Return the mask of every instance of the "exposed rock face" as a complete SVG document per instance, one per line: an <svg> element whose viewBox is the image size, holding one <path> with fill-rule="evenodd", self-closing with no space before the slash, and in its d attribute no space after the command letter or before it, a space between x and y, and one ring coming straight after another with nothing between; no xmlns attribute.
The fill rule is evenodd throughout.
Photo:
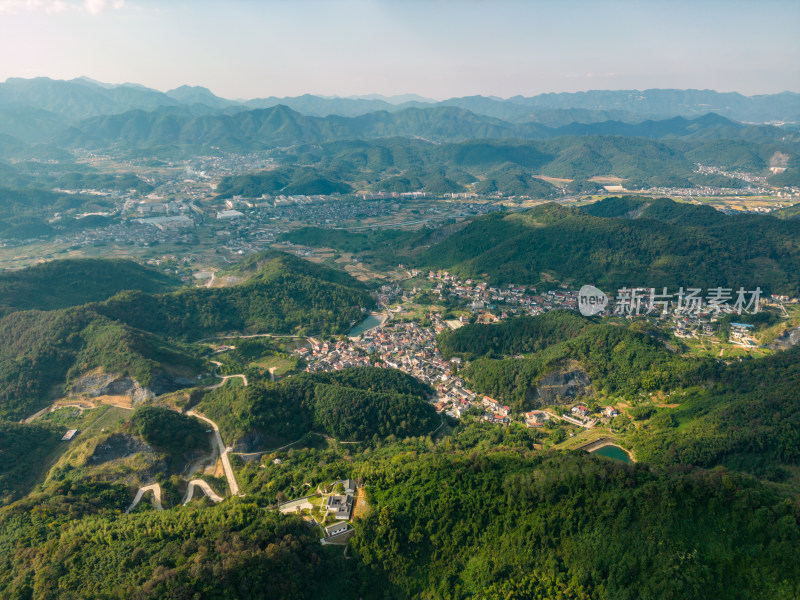
<svg viewBox="0 0 800 600"><path fill-rule="evenodd" d="M262 450L265 448L271 448L281 445L261 432L257 431L250 431L241 438L237 440L234 445L234 451L239 452L249 453Z"/></svg>
<svg viewBox="0 0 800 600"><path fill-rule="evenodd" d="M77 395L86 395L90 397L95 397L108 395L115 396L129 396L134 404L155 397L155 393L149 388L140 386L138 382L129 377L124 377L99 371L92 371L78 378L73 385L71 392Z"/></svg>
<svg viewBox="0 0 800 600"><path fill-rule="evenodd" d="M786 350L796 345L800 344L800 326L787 331L782 335L774 340L769 346L771 349L778 350Z"/></svg>
<svg viewBox="0 0 800 600"><path fill-rule="evenodd" d="M139 385L136 381L129 377L125 377L96 370L85 374L76 380L72 385L71 394L85 395L93 398L106 395L115 396L130 396L134 403L154 397L153 392Z"/></svg>
<svg viewBox="0 0 800 600"><path fill-rule="evenodd" d="M148 453L154 453L153 449L147 444L141 440L133 436L126 434L112 434L103 442L97 445L94 451L88 460L90 464L97 465L114 460L130 457L141 452Z"/></svg>
<svg viewBox="0 0 800 600"><path fill-rule="evenodd" d="M563 401L581 396L591 395L591 378L579 368L567 371L558 371L548 374L540 380L536 388L533 400L540 405L556 404Z"/></svg>
<svg viewBox="0 0 800 600"><path fill-rule="evenodd" d="M93 398L100 396L129 396L134 404L153 398L158 395L171 392L184 387L193 385L194 381L187 378L173 377L163 371L156 371L153 375L149 386L141 386L137 381L130 377L107 373L98 369L85 374L76 380L72 386L71 393L75 395L85 395Z"/></svg>

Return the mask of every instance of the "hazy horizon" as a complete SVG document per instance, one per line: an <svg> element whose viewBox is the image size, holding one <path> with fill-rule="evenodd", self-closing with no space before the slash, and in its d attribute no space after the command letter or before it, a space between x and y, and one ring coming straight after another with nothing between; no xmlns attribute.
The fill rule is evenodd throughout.
<svg viewBox="0 0 800 600"><path fill-rule="evenodd" d="M528 96L521 94L514 94L504 97L486 93L478 93L469 95L504 101L520 96L527 97L548 94L576 94L598 92L645 92L654 90L665 91L673 90L680 91L709 91L719 93L737 93L747 97L754 97L786 93L800 95L800 91L784 90L776 92L747 94L738 90L718 90L710 88L678 88L654 87L652 88L594 88L569 92L544 91ZM67 79L53 77L46 74L28 77L9 76L0 83L5 83L12 79L23 79L30 80L40 78L50 79L56 81L73 81L77 79L88 80L99 84L117 87L126 86L145 87L161 93L166 93L182 87L194 87L206 89L218 97L235 102L243 102L270 97L266 96L240 97L234 98L220 94L205 86L197 84L177 83L171 87L155 88L133 81L103 81L87 75L82 75ZM291 96L273 94L272 97L283 97L290 98L303 96L307 95L330 99L395 99L405 97L417 97L402 100L402 102L415 101L443 102L450 99L465 97L452 95L437 97L425 96L413 91L401 92L394 94L382 94L377 92L353 94L327 94L308 91Z"/></svg>
<svg viewBox="0 0 800 600"><path fill-rule="evenodd" d="M236 0L224 3L210 1L157 3L153 0L0 0L0 78L46 76L66 80L84 75L103 82L133 82L164 91L183 84L205 86L219 96L233 99L310 94L331 96L416 94L436 99L474 95L503 97L601 89L710 89L754 95L800 90L800 2L773 0L756 3L718 0L661 2L628 0L545 2L500 1L491 3L478 0L421 2L308 0L299 2Z"/></svg>

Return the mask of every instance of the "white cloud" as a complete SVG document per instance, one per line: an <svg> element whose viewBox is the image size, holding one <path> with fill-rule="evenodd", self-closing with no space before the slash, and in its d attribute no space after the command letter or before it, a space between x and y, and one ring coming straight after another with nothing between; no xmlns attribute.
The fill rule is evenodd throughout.
<svg viewBox="0 0 800 600"><path fill-rule="evenodd" d="M124 7L125 0L0 0L0 13L17 14L27 12L42 12L48 14L61 13L68 10L85 12L95 15L109 9L118 10Z"/></svg>

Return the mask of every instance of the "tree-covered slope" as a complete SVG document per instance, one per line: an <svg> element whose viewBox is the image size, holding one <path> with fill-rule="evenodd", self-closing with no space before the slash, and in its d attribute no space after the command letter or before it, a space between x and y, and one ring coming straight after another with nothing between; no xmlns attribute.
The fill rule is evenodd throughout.
<svg viewBox="0 0 800 600"><path fill-rule="evenodd" d="M161 293L173 290L181 285L180 280L153 269L128 260L114 259L67 259L47 262L20 270L0 273L0 315L17 310L51 310L106 300L123 290L138 290L145 293Z"/></svg>
<svg viewBox="0 0 800 600"><path fill-rule="evenodd" d="M602 599L650 600L670 598L790 599L799 592L800 573L795 556L800 546L797 510L785 494L749 478L723 472L652 469L644 465L626 466L606 459L574 456L523 458L512 452L497 452L487 456L410 455L386 464L368 467L373 510L357 531L352 547L366 579L399 597L575 600Z"/></svg>
<svg viewBox="0 0 800 600"><path fill-rule="evenodd" d="M175 387L172 376L161 376L170 372L194 374L202 367L196 349L184 343L221 332L248 331L277 333L310 332L344 332L375 303L362 284L343 273L280 253L268 252L251 257L227 273L244 281L228 287L187 289L164 294L150 294L139 291L122 292L105 301L72 308L48 311L20 311L9 313L0 321L0 414L16 418L25 417L44 405L50 396L64 393L64 385L98 366L112 374L129 376L143 386L154 386L160 392ZM72 298L77 302L82 289L76 284ZM131 263L122 262L123 273ZM116 264L99 261L102 267Z"/></svg>
<svg viewBox="0 0 800 600"><path fill-rule="evenodd" d="M258 599L266 597L285 600L341 597L352 592L346 581L347 568L340 551L334 555L321 546L314 532L298 517L288 517L268 511L253 504L226 504L214 507L119 515L128 499L122 486L84 486L67 480L43 498L14 505L0 514L0 549L0 594L5 598L75 599L92 597L113 599L216 598Z"/></svg>
<svg viewBox="0 0 800 600"><path fill-rule="evenodd" d="M0 421L0 505L3 505L31 486L40 474L49 454L59 442L64 432L54 427L45 426L34 423L30 424L15 423Z"/></svg>
<svg viewBox="0 0 800 600"><path fill-rule="evenodd" d="M85 307L78 307L47 312L17 311L0 319L0 396L0 417L11 419L24 418L46 405L53 396L63 395L76 378L97 367L111 374L130 377L142 386L152 386L158 391L169 391L178 385L169 373L193 374L203 367L195 348L135 329L109 319Z"/></svg>
<svg viewBox="0 0 800 600"><path fill-rule="evenodd" d="M191 340L226 332L271 333L345 333L355 321L362 318L363 311L374 306L374 300L360 283L346 274L281 253L268 252L250 257L226 273L245 281L222 288L199 288L182 290L168 294L152 295L139 292L125 292L92 307L99 313L130 326L169 337Z"/></svg>
<svg viewBox="0 0 800 600"><path fill-rule="evenodd" d="M300 374L278 383L262 382L239 388L221 387L206 395L199 405L204 414L217 421L226 439L239 441L255 450L261 450L295 440L312 430L350 441L362 441L391 436L402 437L428 434L437 426L434 408L426 400L431 388L400 371L363 366L332 373Z"/></svg>
<svg viewBox="0 0 800 600"><path fill-rule="evenodd" d="M582 211L549 204L514 214L496 213L475 219L467 226L421 254L419 260L425 266L450 269L464 275L479 276L485 274L494 282L534 283L553 279L579 287L584 284L594 284L610 292L623 287L699 287L706 289L718 286L751 290L758 286L766 292L800 294L800 226L796 222L755 215L718 216L689 207L689 216L673 201L661 200L657 203L662 210L669 207L670 219L659 213L653 218L624 219L592 216Z"/></svg>
<svg viewBox="0 0 800 600"><path fill-rule="evenodd" d="M549 397L542 397L538 387L544 377L552 373L578 370L585 373L592 386L580 392L591 394L593 390L608 395L638 395L662 390L666 391L714 381L718 368L713 360L690 360L671 350L649 334L619 326L599 324L584 330L576 336L549 346L523 358L479 358L468 364L462 372L477 391L502 399L518 409L551 403Z"/></svg>
<svg viewBox="0 0 800 600"><path fill-rule="evenodd" d="M631 440L639 460L655 464L690 464L708 467L724 465L732 469L754 473L760 477L781 481L790 478L800 464L800 349L796 348L763 358L732 363L721 371L713 384L700 391L694 390L675 408L661 410L632 435Z"/></svg>
<svg viewBox="0 0 800 600"><path fill-rule="evenodd" d="M466 325L455 330L447 330L438 336L438 346L444 357L459 356L470 360L479 357L498 357L536 352L555 344L575 337L590 327L596 324L572 311L558 310L535 316L525 316L504 321L491 325L474 324Z"/></svg>
<svg viewBox="0 0 800 600"><path fill-rule="evenodd" d="M609 403L622 400L634 407L645 398L643 410L632 408L612 423L612 428L635 452L637 460L651 464L670 465L681 464L713 467L721 465L779 482L793 478L800 463L800 350L796 348L755 359L751 358L729 363L682 353L677 345L664 343L639 322L626 326L596 322L568 312L554 311L535 317L522 317L491 325L470 325L440 336L440 345L445 356L457 355L472 359L460 372L475 390L495 397L521 410L541 404L555 404L580 397ZM650 406L649 394L670 398L671 406ZM569 378L575 379L579 385L569 388Z"/></svg>

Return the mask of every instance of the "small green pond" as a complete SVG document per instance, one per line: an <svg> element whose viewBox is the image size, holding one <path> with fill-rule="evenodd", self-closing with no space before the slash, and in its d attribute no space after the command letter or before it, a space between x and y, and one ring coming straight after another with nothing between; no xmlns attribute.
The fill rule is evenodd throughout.
<svg viewBox="0 0 800 600"><path fill-rule="evenodd" d="M592 454L600 455L609 458L623 462L630 463L631 461L630 457L626 451L620 447L615 445L606 445L592 452Z"/></svg>

